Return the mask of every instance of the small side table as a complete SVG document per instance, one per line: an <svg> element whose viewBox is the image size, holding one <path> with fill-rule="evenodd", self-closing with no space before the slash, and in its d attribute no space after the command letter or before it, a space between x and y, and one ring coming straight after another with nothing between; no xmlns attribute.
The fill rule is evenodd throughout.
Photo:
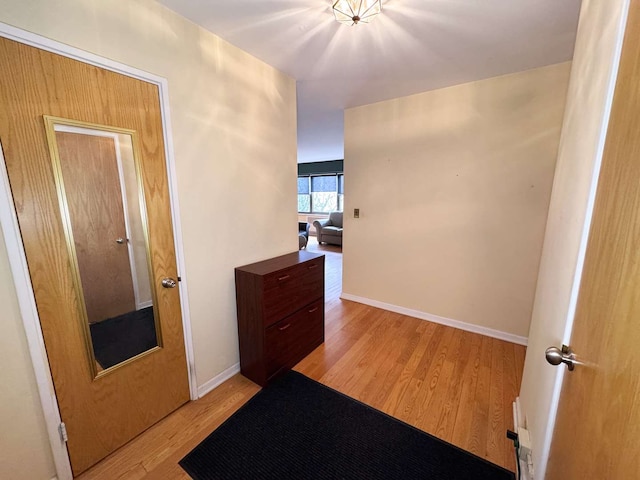
<svg viewBox="0 0 640 480"><path fill-rule="evenodd" d="M309 235L310 225L308 222L299 222L299 233L304 233L306 238L308 238Z"/></svg>
<svg viewBox="0 0 640 480"><path fill-rule="evenodd" d="M299 222L299 250L305 248L308 242L309 232L310 226L308 222Z"/></svg>
<svg viewBox="0 0 640 480"><path fill-rule="evenodd" d="M299 250L300 250L306 247L308 240L307 236L303 233L305 232L300 232L299 235Z"/></svg>

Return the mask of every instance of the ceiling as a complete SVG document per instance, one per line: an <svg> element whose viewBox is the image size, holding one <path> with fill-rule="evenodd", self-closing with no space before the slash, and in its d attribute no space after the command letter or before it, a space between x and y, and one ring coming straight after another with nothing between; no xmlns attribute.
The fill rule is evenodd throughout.
<svg viewBox="0 0 640 480"><path fill-rule="evenodd" d="M383 12L372 23L349 27L334 21L331 0L158 0L169 8L296 79L298 103L298 160L302 162L342 159L344 155L343 126L343 109L566 61L572 58L581 0L382 0Z"/></svg>

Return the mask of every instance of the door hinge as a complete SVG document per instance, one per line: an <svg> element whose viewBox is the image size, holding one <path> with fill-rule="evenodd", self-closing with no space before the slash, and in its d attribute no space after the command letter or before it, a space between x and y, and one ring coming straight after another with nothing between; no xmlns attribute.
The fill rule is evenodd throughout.
<svg viewBox="0 0 640 480"><path fill-rule="evenodd" d="M63 422L61 422L59 426L59 433L62 441L64 442L68 442L68 436L65 423Z"/></svg>

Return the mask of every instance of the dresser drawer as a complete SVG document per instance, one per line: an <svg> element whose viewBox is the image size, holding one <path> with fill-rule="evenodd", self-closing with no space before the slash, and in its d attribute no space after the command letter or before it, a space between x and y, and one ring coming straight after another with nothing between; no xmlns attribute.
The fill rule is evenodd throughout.
<svg viewBox="0 0 640 480"><path fill-rule="evenodd" d="M235 268L237 315L241 373L261 386L265 386L272 377L294 365L324 341L324 286L325 258L323 254L301 250Z"/></svg>
<svg viewBox="0 0 640 480"><path fill-rule="evenodd" d="M267 377L271 377L283 368L291 368L303 358L312 350L324 341L324 299L320 299L301 309L292 315L267 328L265 334L265 351L267 371Z"/></svg>
<svg viewBox="0 0 640 480"><path fill-rule="evenodd" d="M264 283L264 325L268 326L300 309L311 301L320 298L324 293L324 258L319 258L313 261L291 267L265 276Z"/></svg>

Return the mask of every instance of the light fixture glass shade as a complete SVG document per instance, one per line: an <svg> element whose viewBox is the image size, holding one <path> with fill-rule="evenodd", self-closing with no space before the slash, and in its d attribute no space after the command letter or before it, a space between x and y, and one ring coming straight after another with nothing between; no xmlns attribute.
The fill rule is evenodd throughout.
<svg viewBox="0 0 640 480"><path fill-rule="evenodd" d="M338 0L334 3L333 8L334 14L337 21L352 26L361 23L370 23L381 11L381 0Z"/></svg>

